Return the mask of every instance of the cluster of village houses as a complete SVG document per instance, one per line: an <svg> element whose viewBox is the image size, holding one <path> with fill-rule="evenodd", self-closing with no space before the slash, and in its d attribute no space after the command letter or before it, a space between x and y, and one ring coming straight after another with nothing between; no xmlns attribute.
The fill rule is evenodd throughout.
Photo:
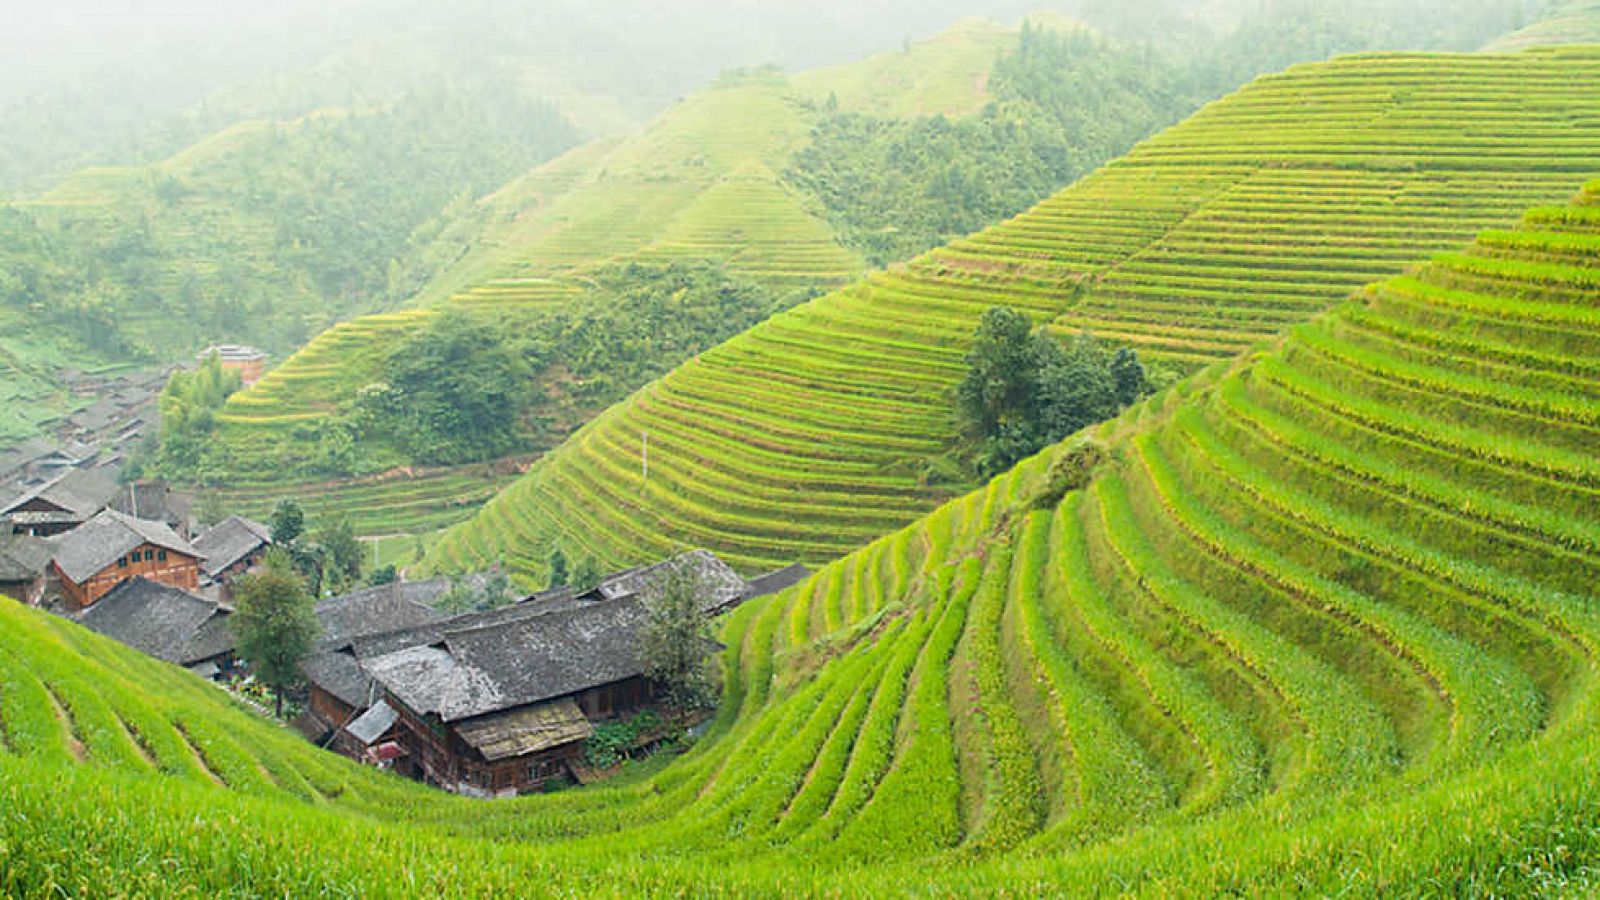
<svg viewBox="0 0 1600 900"><path fill-rule="evenodd" d="M692 566L703 591L701 611L713 617L750 598L785 588L809 574L799 566L747 581L707 551L695 551L669 561L614 573L588 589L557 588L490 611L447 616L432 605L454 587L450 580L398 581L316 603L322 635L302 667L310 693L298 727L318 745L458 793L476 796L508 796L587 776L582 749L597 725L648 709L658 696L639 653L644 594L662 565ZM195 534L186 497L157 482L118 484L104 468L70 468L0 499L0 593L74 619L90 629L209 679L233 678L240 671L230 626L232 585L260 564L272 542L268 527L236 516Z"/></svg>
<svg viewBox="0 0 1600 900"><path fill-rule="evenodd" d="M0 450L0 497L12 496L20 487L39 482L71 469L100 469L113 474L120 470L140 443L155 435L159 426L159 396L171 375L183 366L174 364L158 370L96 374L68 370L59 374L65 390L83 405L48 425L49 435L36 437ZM267 355L252 347L227 344L211 347L196 356L200 363L215 355L224 369L238 372L245 387L254 384L264 373Z"/></svg>

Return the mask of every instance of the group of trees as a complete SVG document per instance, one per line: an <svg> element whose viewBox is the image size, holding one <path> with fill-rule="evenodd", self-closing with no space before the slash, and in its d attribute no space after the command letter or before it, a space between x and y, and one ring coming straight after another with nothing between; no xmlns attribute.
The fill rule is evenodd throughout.
<svg viewBox="0 0 1600 900"><path fill-rule="evenodd" d="M347 517L335 517L313 533L308 532L305 515L299 504L292 499L283 499L276 505L269 522L275 549L283 554L292 568L303 581L311 596L318 597L342 593L359 584L363 568L363 550Z"/></svg>
<svg viewBox="0 0 1600 900"><path fill-rule="evenodd" d="M165 473L181 472L203 474L208 439L215 426L215 415L229 397L243 386L239 372L222 368L219 356L214 353L192 371L175 371L159 397L160 414L159 445L153 464L158 471ZM135 460L141 469L147 459L141 456Z"/></svg>
<svg viewBox="0 0 1600 900"><path fill-rule="evenodd" d="M840 110L831 100L821 109L808 146L796 153L786 177L818 200L843 240L877 266L900 260L1019 212L1126 149L1157 128L1176 120L1196 103L1180 86L1177 72L1147 51L1113 45L1086 32L1068 34L1025 26L1017 48L998 60L989 85L994 100L979 114L953 120L940 116L896 120Z"/></svg>
<svg viewBox="0 0 1600 900"><path fill-rule="evenodd" d="M1041 327L1036 329L1026 314L1008 307L991 307L982 317L967 362L969 369L956 390L957 407L976 473L986 478L1007 470L1018 461L1090 425L1109 419L1148 393L1152 387L1147 372L1134 351L1124 346L1111 351L1087 333L1079 333L1065 346Z"/></svg>
<svg viewBox="0 0 1600 900"><path fill-rule="evenodd" d="M737 276L714 262L683 261L659 264L623 263L599 271L581 296L550 310L489 316L448 309L384 356L380 379L361 388L343 410L306 441L317 450L303 466L307 475L346 475L363 471L363 448L385 445L420 465L452 465L492 460L520 451L551 447L587 418L703 350L812 295L804 291L776 292Z"/></svg>
<svg viewBox="0 0 1600 900"><path fill-rule="evenodd" d="M588 590L596 586L605 575L601 565L591 557L583 554L574 562L570 561L564 551L558 546L551 549L548 561L548 588L570 587L580 592Z"/></svg>
<svg viewBox="0 0 1600 900"><path fill-rule="evenodd" d="M1102 33L1024 26L1018 45L997 61L988 86L992 100L979 114L950 120L943 116L897 119L841 110L832 100L822 105L808 145L793 156L788 181L816 198L845 242L878 266L904 259L1022 211L1128 149L1139 140L1262 73L1337 54L1374 49L1471 49L1535 16L1543 0L1356 0L1342 5L1316 0L1249 0L1201 16L1185 0L1091 0L1079 15Z"/></svg>
<svg viewBox="0 0 1600 900"><path fill-rule="evenodd" d="M291 550L277 547L268 552L262 571L241 577L235 586L235 613L230 622L239 656L249 664L254 677L272 691L280 718L285 697L304 682L299 663L310 653L320 630L312 596L296 567Z"/></svg>
<svg viewBox="0 0 1600 900"><path fill-rule="evenodd" d="M0 206L0 307L24 312L42 340L113 361L171 358L202 340L249 342L277 352L289 351L341 316L405 300L432 271L424 263L428 225L461 197L478 197L578 142L576 131L553 105L463 79L414 88L376 107L319 114L290 122L242 126L196 149L190 161L94 178L78 191L92 191L97 201Z"/></svg>
<svg viewBox="0 0 1600 900"><path fill-rule="evenodd" d="M316 598L348 591L360 582L363 556L361 546L346 518L339 517L313 533L308 533L304 510L290 498L278 503L269 521L273 542L260 571L241 577L234 587L235 615L230 621L239 656L249 664L252 675L274 694L278 714L282 716L284 699L304 685L300 664L311 651L321 628L315 613ZM393 569L374 571L372 581L377 584L394 578Z"/></svg>
<svg viewBox="0 0 1600 900"><path fill-rule="evenodd" d="M409 457L423 464L448 464L491 459L509 454L516 444L519 420L529 388L530 370L502 333L490 324L456 311L435 316L426 328L390 351L383 366L384 380L360 390L347 419L356 435L386 439L403 449ZM331 468L345 461L339 452L354 445L334 428L323 433L323 463Z"/></svg>
<svg viewBox="0 0 1600 900"><path fill-rule="evenodd" d="M668 702L681 708L694 709L710 705L716 701L717 685L713 651L716 645L712 635L710 619L702 612L707 588L691 560L681 557L657 571L642 597L646 616L640 632L639 652L648 677L665 687Z"/></svg>

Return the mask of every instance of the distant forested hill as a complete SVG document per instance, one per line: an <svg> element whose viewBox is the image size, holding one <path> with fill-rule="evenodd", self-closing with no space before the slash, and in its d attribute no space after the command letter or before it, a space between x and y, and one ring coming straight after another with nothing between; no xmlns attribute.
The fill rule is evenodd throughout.
<svg viewBox="0 0 1600 900"><path fill-rule="evenodd" d="M0 380L49 382L51 362L70 361L77 369L124 362L161 362L186 356L211 341L240 341L285 354L338 319L404 299L390 292L391 266L410 253L418 232L456 197L476 197L575 143L577 132L551 103L501 91L492 82L443 81L376 108L330 109L289 121L254 121L237 124L153 165L84 169L41 196L0 206L0 359L13 361ZM48 385L42 384L30 396L43 418L52 406Z"/></svg>

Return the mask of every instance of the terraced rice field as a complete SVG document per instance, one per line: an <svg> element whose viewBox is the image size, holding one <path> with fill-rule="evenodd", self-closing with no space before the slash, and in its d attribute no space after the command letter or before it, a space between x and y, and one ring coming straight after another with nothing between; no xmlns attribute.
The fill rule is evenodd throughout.
<svg viewBox="0 0 1600 900"><path fill-rule="evenodd" d="M590 276L604 265L635 260L710 260L776 291L819 291L845 285L863 273L862 260L837 242L826 224L811 213L777 175L810 126L798 94L781 76L749 79L688 98L639 135L576 150L484 201L476 212L477 232L463 258L445 267L439 282L460 287L436 305L356 318L329 329L269 373L259 384L232 397L219 415L215 441L230 453L229 470L259 481L279 481L290 494L299 489L283 477L315 454L315 441L306 428L321 423L365 385L379 379L383 357L445 306L497 317L507 329L553 310L597 300L589 294ZM362 447L362 474L376 473L411 462L386 447Z"/></svg>
<svg viewBox="0 0 1600 900"><path fill-rule="evenodd" d="M521 320L591 300L588 277L604 265L635 260L711 260L777 291L841 288L863 275L864 263L780 179L789 157L806 139L814 114L806 107L833 94L849 107L884 115L971 112L986 98L985 77L1000 52L1016 43L1018 30L970 21L904 52L808 73L790 81L767 72L747 75L686 99L638 134L579 147L489 196L448 226L432 251L442 259L440 273L420 292L418 309L358 318L324 332L253 387L233 397L220 415L216 441L230 453L230 469L258 483L280 482L286 495L303 489L284 476L316 452L308 428L321 422L364 385L377 379L384 353L423 325L436 308L447 306L498 317L511 329ZM375 474L410 462L385 447L362 447L362 472ZM418 518L432 520L428 510L417 509Z"/></svg>
<svg viewBox="0 0 1600 900"><path fill-rule="evenodd" d="M1600 49L1548 48L1511 55L1382 54L1347 57L1259 79L1021 216L784 314L708 352L599 417L438 545L427 564L437 569L471 568L502 558L535 582L552 545L616 565L653 558L685 545L709 547L749 572L797 560L824 564L933 508L943 495L918 481L925 459L946 451L955 437L948 392L959 379L971 333L987 306L1012 305L1062 334L1083 330L1136 347L1145 360L1189 372L1236 355L1316 315L1365 282L1401 272L1415 259L1459 245L1480 229L1510 226L1528 203L1560 202L1600 165Z"/></svg>
<svg viewBox="0 0 1600 900"><path fill-rule="evenodd" d="M520 892L770 896L1005 895L1578 895L1600 883L1600 458L1600 181L1575 205L1534 208L1516 227L1488 230L1471 247L1374 286L1255 353L1219 364L1095 430L1112 451L1086 487L1054 499L1042 490L1056 447L978 490L832 564L788 591L744 605L723 620L725 698L709 734L690 753L614 785L488 804L440 796L325 755L229 706L213 688L57 620L0 600L0 890L13 893L207 892L508 895Z"/></svg>
<svg viewBox="0 0 1600 900"><path fill-rule="evenodd" d="M299 504L314 527L346 516L359 536L418 534L441 529L469 518L480 505L513 480L515 475L502 474L487 466L475 465L454 468L405 470L365 478L299 485L286 489L282 482L239 483L215 491L225 511L266 522L279 500L292 499Z"/></svg>

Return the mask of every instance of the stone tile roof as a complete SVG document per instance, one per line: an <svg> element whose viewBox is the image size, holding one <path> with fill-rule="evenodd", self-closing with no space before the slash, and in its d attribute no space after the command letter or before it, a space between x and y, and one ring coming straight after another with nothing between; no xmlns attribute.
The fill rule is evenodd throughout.
<svg viewBox="0 0 1600 900"><path fill-rule="evenodd" d="M99 469L72 469L44 483L24 491L0 506L0 515L4 515L36 499L41 499L82 520L86 520L105 508L118 490L113 474Z"/></svg>
<svg viewBox="0 0 1600 900"><path fill-rule="evenodd" d="M321 641L326 646L347 646L355 638L419 626L443 620L445 616L428 605L450 589L449 579L438 578L426 581L398 582L366 588L348 594L318 602L314 608L323 630Z"/></svg>
<svg viewBox="0 0 1600 900"><path fill-rule="evenodd" d="M85 627L150 655L178 665L188 666L232 652L234 642L227 620L232 612L218 603L137 576L119 584L92 606L78 615L76 620Z"/></svg>
<svg viewBox="0 0 1600 900"><path fill-rule="evenodd" d="M708 550L695 550L658 563L626 570L604 578L595 590L601 598L611 600L640 595L648 588L661 571L669 567L687 566L693 569L700 582L706 589L703 611L714 613L735 605L748 596L749 583Z"/></svg>
<svg viewBox="0 0 1600 900"><path fill-rule="evenodd" d="M45 572L53 555L53 549L50 544L41 539L25 534L0 535L0 582L10 582L33 581Z"/></svg>
<svg viewBox="0 0 1600 900"><path fill-rule="evenodd" d="M441 642L411 647L361 661L365 670L417 714L436 713L445 721L458 721L541 702L642 675L645 667L638 653L638 636L646 616L643 604L635 598L592 602L505 623L446 631Z"/></svg>
<svg viewBox="0 0 1600 900"><path fill-rule="evenodd" d="M372 745L391 729L399 717L399 713L384 701L380 700L347 726L344 730L354 737L364 746Z"/></svg>
<svg viewBox="0 0 1600 900"><path fill-rule="evenodd" d="M271 532L268 526L237 516L233 516L219 523L196 538L193 546L207 557L202 569L207 575L213 577L271 543Z"/></svg>
<svg viewBox="0 0 1600 900"><path fill-rule="evenodd" d="M813 574L811 570L803 565L797 564L757 577L749 582L748 599L777 593L802 582Z"/></svg>
<svg viewBox="0 0 1600 900"><path fill-rule="evenodd" d="M643 675L645 669L638 651L640 633L647 616L643 595L664 566L676 564L694 567L707 589L701 608L709 616L747 597L749 584L708 551L694 551L663 563L632 569L602 580L599 588L580 594L567 590L552 591L494 611L472 614L354 641L354 657L364 670L403 704L419 715L436 714L445 722L458 722L530 706Z"/></svg>
<svg viewBox="0 0 1600 900"><path fill-rule="evenodd" d="M315 652L302 661L300 667L302 673L310 684L332 695L346 705L355 709L364 709L376 698L377 692L371 677L364 671L354 655L347 649L334 650L324 649Z"/></svg>
<svg viewBox="0 0 1600 900"><path fill-rule="evenodd" d="M564 698L462 723L455 729L463 740L476 749L490 762L526 755L553 747L587 739L594 734L594 727L571 698Z"/></svg>
<svg viewBox="0 0 1600 900"><path fill-rule="evenodd" d="M447 618L427 604L450 589L448 579L434 579L429 581L399 582L364 589L316 603L315 611L322 628L317 650L300 664L302 672L310 683L355 709L366 709L377 696L371 677L361 668L353 649L355 644L374 635L410 631Z"/></svg>

